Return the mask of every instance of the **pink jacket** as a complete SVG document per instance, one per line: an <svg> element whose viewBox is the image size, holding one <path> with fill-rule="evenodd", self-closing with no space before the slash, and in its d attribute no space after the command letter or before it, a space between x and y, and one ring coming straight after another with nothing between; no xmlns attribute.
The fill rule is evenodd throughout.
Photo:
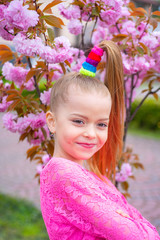
<svg viewBox="0 0 160 240"><path fill-rule="evenodd" d="M47 229L50 240L98 240L102 239L113 240L160 240L160 236L157 232L155 227L150 223L133 207L128 203L124 197L107 178L108 184L106 184L94 174L93 174L77 163L61 158L52 158L41 172L40 179L40 195L42 215Z"/></svg>

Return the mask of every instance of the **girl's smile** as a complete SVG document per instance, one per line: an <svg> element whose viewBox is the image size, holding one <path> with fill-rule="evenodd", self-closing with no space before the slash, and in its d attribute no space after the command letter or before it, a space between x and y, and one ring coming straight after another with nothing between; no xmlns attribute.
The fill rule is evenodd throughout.
<svg viewBox="0 0 160 240"><path fill-rule="evenodd" d="M59 157L64 158L83 164L83 160L89 159L91 157L103 146L107 139L108 133L108 129L109 117L111 106L111 102L110 95L105 95L99 92L98 94L94 89L90 92L85 92L78 88L73 86L68 89L68 99L64 104L60 104L57 108L55 113L48 112L46 116L47 116L47 122L51 132L54 132L55 136L55 144L54 157Z"/></svg>

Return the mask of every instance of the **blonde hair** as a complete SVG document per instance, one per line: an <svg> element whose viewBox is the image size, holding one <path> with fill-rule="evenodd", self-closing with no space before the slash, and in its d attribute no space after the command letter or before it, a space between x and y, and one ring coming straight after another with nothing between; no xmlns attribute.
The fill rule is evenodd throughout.
<svg viewBox="0 0 160 240"><path fill-rule="evenodd" d="M109 92L106 86L96 78L85 76L78 72L70 72L61 77L53 86L51 91L50 102L50 110L56 112L56 110L61 103L66 102L67 102L68 96L68 90L70 86L72 86L79 87L82 91L87 92L94 90L95 90L104 94L108 96Z"/></svg>
<svg viewBox="0 0 160 240"><path fill-rule="evenodd" d="M112 105L111 110L108 131L108 140L100 150L91 158L87 160L90 170L98 176L102 180L107 183L103 176L108 176L106 177L111 178L113 172L113 180L115 180L115 174L116 164L119 159L121 155L123 143L124 119L124 101L123 78L123 67L121 55L120 51L118 47L114 42L110 41L102 41L99 45L106 53L106 71L104 83L96 78L88 77L76 72L73 72L66 74L57 81L53 86L51 93L50 107L52 112L53 110L55 113L60 104L67 101L68 93L69 86L74 85L79 86L82 91L90 91L94 89L106 95L110 93L112 101Z"/></svg>

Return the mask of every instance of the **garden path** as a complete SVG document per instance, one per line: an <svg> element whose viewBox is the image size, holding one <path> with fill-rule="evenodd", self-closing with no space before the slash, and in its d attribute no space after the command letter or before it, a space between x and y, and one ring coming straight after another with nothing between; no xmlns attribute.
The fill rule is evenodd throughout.
<svg viewBox="0 0 160 240"><path fill-rule="evenodd" d="M135 170L136 181L131 179L129 182L130 185L129 192L133 198L127 200L130 203L140 211L144 217L150 221L157 229L160 234L160 141L158 140L148 139L140 137L134 136L129 135L127 139L127 145L133 146L134 152L138 153L142 162L146 170ZM18 135L7 131L2 127L2 114L0 114L0 173L0 192L2 192L14 196L24 198L32 202L36 206L40 208L38 179L34 177L36 170L36 166L35 162L31 162L27 160L25 154L28 147L28 143L22 142L18 143Z"/></svg>

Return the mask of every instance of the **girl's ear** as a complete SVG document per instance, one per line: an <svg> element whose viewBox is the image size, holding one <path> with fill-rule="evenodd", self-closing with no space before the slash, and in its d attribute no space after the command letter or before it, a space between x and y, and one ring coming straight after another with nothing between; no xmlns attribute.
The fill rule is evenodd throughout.
<svg viewBox="0 0 160 240"><path fill-rule="evenodd" d="M54 113L53 113L49 111L46 113L46 119L48 127L51 133L55 133L55 117Z"/></svg>

